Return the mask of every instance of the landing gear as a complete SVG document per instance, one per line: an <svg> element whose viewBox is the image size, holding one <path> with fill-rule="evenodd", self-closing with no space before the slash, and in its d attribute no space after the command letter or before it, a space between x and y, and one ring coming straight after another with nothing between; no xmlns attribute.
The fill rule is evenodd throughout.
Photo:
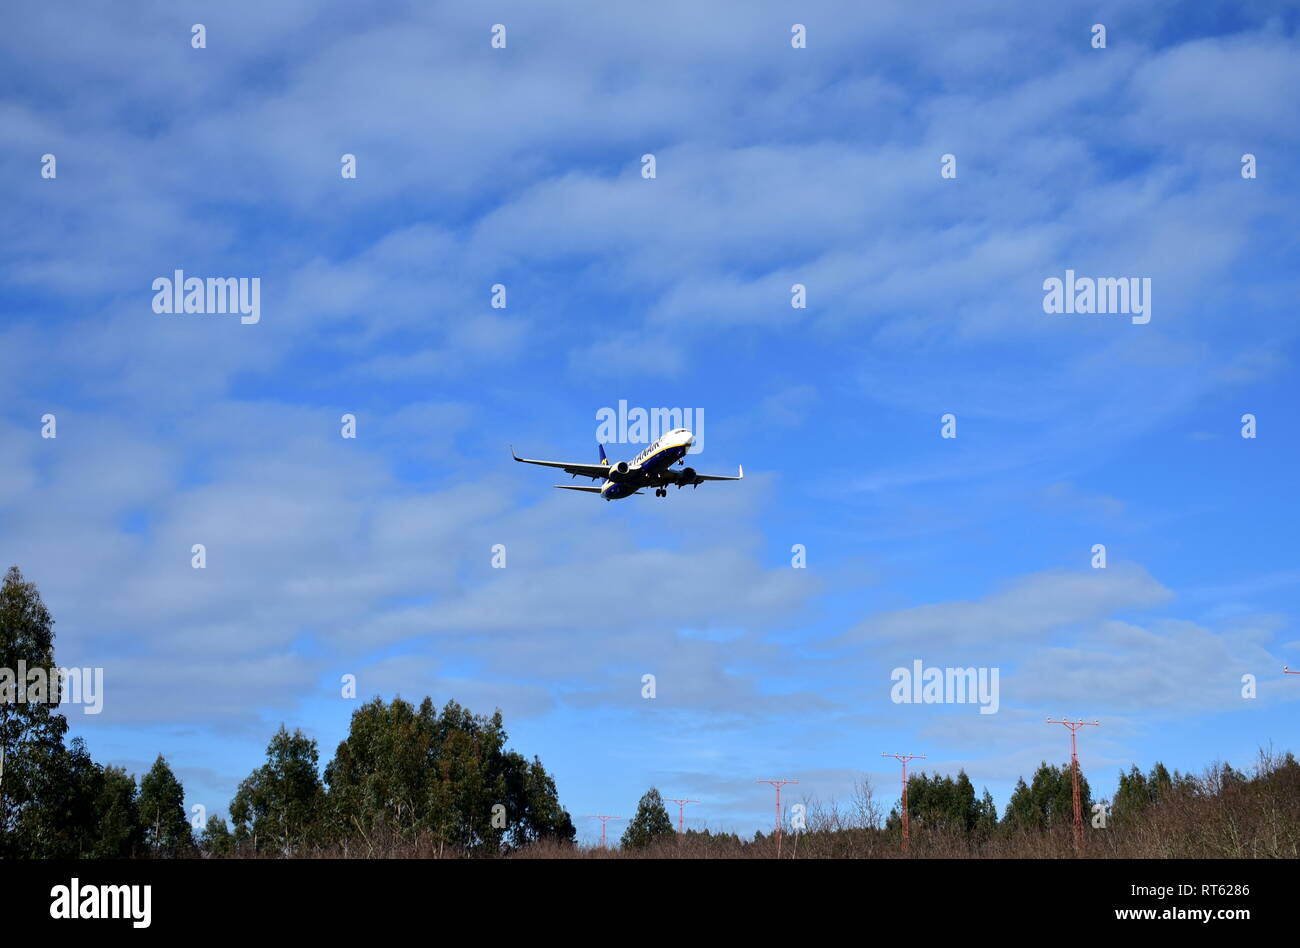
<svg viewBox="0 0 1300 948"><path fill-rule="evenodd" d="M655 493L656 497L666 497L668 491L664 488L660 487L661 488L656 488Z"/></svg>

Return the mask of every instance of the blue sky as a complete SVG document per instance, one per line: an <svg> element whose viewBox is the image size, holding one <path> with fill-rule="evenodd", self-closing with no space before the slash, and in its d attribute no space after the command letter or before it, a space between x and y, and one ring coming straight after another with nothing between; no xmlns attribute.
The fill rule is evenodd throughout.
<svg viewBox="0 0 1300 948"><path fill-rule="evenodd" d="M586 840L599 837L591 812L630 815L646 787L696 799L692 824L749 831L771 823L770 776L800 778L788 800L844 798L863 775L888 805L898 782L881 751L926 754L928 770L966 770L1002 804L1017 777L1069 751L1047 714L1102 719L1080 739L1085 772L1108 793L1121 766L1249 764L1258 746L1294 747L1300 637L1296 629L1296 178L1300 75L1296 8L1283 3L910 4L394 4L50 5L17 2L0 34L0 171L6 208L0 275L0 552L39 585L55 617L60 662L105 667L104 713L69 717L96 757L141 772L163 751L184 780L189 800L221 814L281 721L306 730L329 760L357 703L339 697L340 676L356 674L360 695L453 698L484 714L501 706L514 747L545 762ZM551 473L511 463L507 444L530 456L594 461L596 412L619 404L704 411L702 471L747 470L745 481L610 503L551 489ZM1000 711L891 703L891 669L913 662L1001 669ZM153 313L151 282L179 268L194 276L261 278L261 321ZM1043 280L1078 275L1151 278L1152 319L1043 313ZM358 438L338 436L343 412L357 415ZM190 568L192 544L207 545L207 569ZM791 284L807 286L807 309L790 307ZM44 413L57 415L58 438L39 437ZM341 155L357 156L356 180L340 177ZM507 26L507 48L490 48L492 24ZM508 287L505 310L488 305L494 283ZM807 49L790 47L793 23L807 26ZM207 49L191 48L192 24L207 26ZM1242 414L1257 416L1257 438L1240 437ZM1095 543L1107 545L1107 569L1090 568ZM40 177L43 154L57 156L57 178ZM956 155L957 178L939 176L943 154ZM958 437L940 438L940 416L951 412ZM641 675L656 675L657 697L641 698ZM1106 49L1091 47L1093 23L1107 26ZM506 544L507 568L490 567L495 543Z"/></svg>

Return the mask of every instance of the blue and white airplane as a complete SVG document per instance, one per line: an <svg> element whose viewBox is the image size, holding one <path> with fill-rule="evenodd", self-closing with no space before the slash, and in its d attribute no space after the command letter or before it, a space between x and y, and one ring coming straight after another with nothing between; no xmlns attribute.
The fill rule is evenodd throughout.
<svg viewBox="0 0 1300 948"><path fill-rule="evenodd" d="M663 434L630 461L609 462L603 445L598 445L600 461L594 464L572 463L521 458L511 449L515 461L562 469L574 477L583 476L604 482L599 486L554 485L558 488L599 494L608 501L640 493L643 488L654 487L656 496L665 497L669 486L696 486L706 481L731 481L743 479L743 466L736 477L698 474L691 466L677 471L670 469L677 464L682 464L695 438L688 429L678 428Z"/></svg>

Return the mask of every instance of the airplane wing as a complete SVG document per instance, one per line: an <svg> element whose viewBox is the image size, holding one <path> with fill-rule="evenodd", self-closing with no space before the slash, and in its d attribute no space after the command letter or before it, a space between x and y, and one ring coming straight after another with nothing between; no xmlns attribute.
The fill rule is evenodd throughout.
<svg viewBox="0 0 1300 948"><path fill-rule="evenodd" d="M707 481L734 481L743 479L743 466L738 466L738 476L712 475L694 473L693 477L687 478L688 471L674 472L665 477L665 483L679 486L696 486Z"/></svg>
<svg viewBox="0 0 1300 948"><path fill-rule="evenodd" d="M696 482L711 481L731 481L743 479L743 466L738 464L738 476L733 477L731 476L698 474L694 477Z"/></svg>
<svg viewBox="0 0 1300 948"><path fill-rule="evenodd" d="M511 449L515 461L561 469L574 476L584 476L594 479L605 479L609 471L608 465L602 464L576 463L529 459L520 457Z"/></svg>
<svg viewBox="0 0 1300 948"><path fill-rule="evenodd" d="M739 466L737 476L700 474L689 468L684 468L678 471L664 471L652 476L648 480L648 486L661 487L676 486L680 488L684 486L696 486L707 481L735 481L743 479L743 466Z"/></svg>

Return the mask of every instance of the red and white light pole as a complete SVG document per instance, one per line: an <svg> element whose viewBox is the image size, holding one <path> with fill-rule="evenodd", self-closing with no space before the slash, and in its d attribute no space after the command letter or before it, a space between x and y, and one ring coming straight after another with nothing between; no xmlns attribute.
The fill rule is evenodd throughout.
<svg viewBox="0 0 1300 948"><path fill-rule="evenodd" d="M1072 781L1073 815L1076 850L1082 847L1083 830L1079 781L1079 770L1077 749L1076 732L1081 726L1099 726L1099 721L1088 722L1081 720L1071 721L1067 719L1055 720L1048 718L1046 723L1053 724L1060 724L1068 728L1071 733L1071 759Z"/></svg>
<svg viewBox="0 0 1300 948"><path fill-rule="evenodd" d="M881 757L892 757L902 762L902 852L907 853L909 842L909 818L907 798L907 763L914 759L926 759L925 755L906 755L882 753Z"/></svg>
<svg viewBox="0 0 1300 948"><path fill-rule="evenodd" d="M665 801L679 804L679 817L678 834L680 839L683 833L684 815L684 806L690 803L701 802L697 800L687 799L674 799L670 798Z"/></svg>
<svg viewBox="0 0 1300 948"><path fill-rule="evenodd" d="M799 780L789 779L769 780L759 778L756 782L768 783L776 787L775 822L775 832L777 844L777 858L780 857L782 830L782 813L780 801L781 787L788 784L797 784Z"/></svg>
<svg viewBox="0 0 1300 948"><path fill-rule="evenodd" d="M601 844L602 849L606 847L606 829L607 823L611 820L621 820L622 818L616 816L604 815L588 815L588 818L592 818L601 820L602 827L601 834Z"/></svg>

